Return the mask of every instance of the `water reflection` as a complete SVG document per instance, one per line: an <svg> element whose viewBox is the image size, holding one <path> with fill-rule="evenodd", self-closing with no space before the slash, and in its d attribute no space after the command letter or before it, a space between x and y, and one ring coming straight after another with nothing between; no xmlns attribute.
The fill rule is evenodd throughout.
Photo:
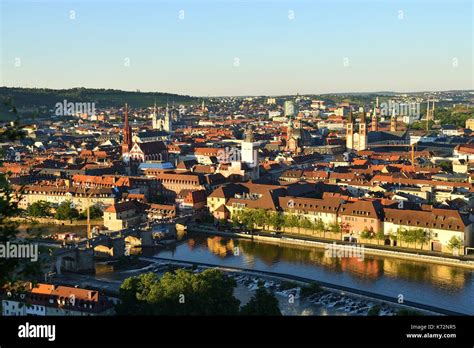
<svg viewBox="0 0 474 348"><path fill-rule="evenodd" d="M256 264L256 259L261 265L262 269L277 266L286 270L292 275L295 265L322 267L326 271L333 273L350 275L357 283L368 284L374 283L383 277L394 278L416 283L429 283L441 288L454 290L463 288L472 280L472 272L468 270L451 266L432 264L425 264L414 261L365 255L364 259L360 261L357 257L349 258L325 257L325 250L301 245L282 245L262 243L248 240L240 240L216 236L211 237L199 236L188 236L180 245L170 246L165 249L133 249L132 253L150 256L157 254L170 253L173 258L178 251L180 257L185 256L184 259L189 259L194 252L199 252L203 259L195 261L212 262L211 255L215 256L222 261L222 265L232 265L253 268ZM226 259L231 263L225 263Z"/></svg>
<svg viewBox="0 0 474 348"><path fill-rule="evenodd" d="M215 236L217 237L213 237L207 238L207 247L210 252L221 257L222 258L224 258L229 255L234 255L234 249L237 243L235 243L233 239L223 238L224 237Z"/></svg>
<svg viewBox="0 0 474 348"><path fill-rule="evenodd" d="M188 235L177 244L158 248L142 248L142 255L151 256L155 255L160 257L192 262L199 262L232 267L241 267L258 270L271 271L284 274L294 275L395 297L402 293L405 299L465 313L474 314L474 296L473 271L457 267L433 264L425 264L413 261L365 255L362 261L356 258L325 257L325 250L301 245L280 245L213 236Z"/></svg>
<svg viewBox="0 0 474 348"><path fill-rule="evenodd" d="M110 264L102 263L95 263L95 274L97 275L101 275L110 273L114 272L114 266Z"/></svg>
<svg viewBox="0 0 474 348"><path fill-rule="evenodd" d="M462 288L471 277L472 273L467 270L450 266L430 264L423 264L413 261L389 258L382 258L366 255L362 261L356 257L348 258L340 258L326 257L324 250L311 247L298 245L292 246L267 244L245 240L240 240L239 244L243 252L257 257L268 265L273 265L282 261L289 262L293 264L316 265L320 265L334 272L343 272L357 276L369 281L375 281L384 275L404 279L415 282L445 283L451 287Z"/></svg>

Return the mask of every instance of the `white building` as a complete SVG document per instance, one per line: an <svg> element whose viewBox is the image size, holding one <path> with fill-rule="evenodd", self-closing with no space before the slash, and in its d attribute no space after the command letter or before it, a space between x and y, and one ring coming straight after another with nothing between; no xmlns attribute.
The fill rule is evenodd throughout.
<svg viewBox="0 0 474 348"><path fill-rule="evenodd" d="M287 117L291 116L290 117L295 115L295 106L293 101L291 100L286 100L284 104L284 115Z"/></svg>

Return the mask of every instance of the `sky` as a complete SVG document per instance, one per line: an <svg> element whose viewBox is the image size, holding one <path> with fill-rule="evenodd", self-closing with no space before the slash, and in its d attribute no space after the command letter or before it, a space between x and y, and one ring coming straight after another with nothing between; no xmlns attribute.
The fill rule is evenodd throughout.
<svg viewBox="0 0 474 348"><path fill-rule="evenodd" d="M473 0L173 0L83 0L77 1L55 0L0 0L0 86L61 88L82 87L165 92L199 96L247 95L273 95L389 91L401 92L460 89L474 89Z"/></svg>

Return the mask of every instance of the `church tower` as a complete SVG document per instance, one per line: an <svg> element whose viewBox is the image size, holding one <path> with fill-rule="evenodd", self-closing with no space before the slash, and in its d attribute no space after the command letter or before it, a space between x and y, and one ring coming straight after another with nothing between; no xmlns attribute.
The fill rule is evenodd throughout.
<svg viewBox="0 0 474 348"><path fill-rule="evenodd" d="M251 170L251 175L250 173L252 179L259 179L259 158L258 153L259 147L259 143L255 142L254 133L254 129L250 124L245 131L245 136L244 140L241 145L241 162L246 163Z"/></svg>
<svg viewBox="0 0 474 348"><path fill-rule="evenodd" d="M428 131L429 129L430 121L434 121L435 115L434 116L435 110L435 102L433 99L432 105L432 109L430 109L430 101L429 98L427 102L426 121L426 130Z"/></svg>
<svg viewBox="0 0 474 348"><path fill-rule="evenodd" d="M367 148L368 141L367 128L367 123L366 116L365 112L363 112L360 119L359 130L359 138L358 149L359 151L368 149Z"/></svg>
<svg viewBox="0 0 474 348"><path fill-rule="evenodd" d="M129 105L125 104L125 115L123 132L122 151L122 156L127 155L127 157L132 147L132 135L131 126L129 125L128 112L128 106Z"/></svg>
<svg viewBox="0 0 474 348"><path fill-rule="evenodd" d="M166 109L164 121L164 129L167 133L171 133L172 131L172 121L168 105L167 103Z"/></svg>
<svg viewBox="0 0 474 348"><path fill-rule="evenodd" d="M292 118L290 115L287 128L287 135L286 139L287 143L287 150L288 148L288 143L292 136L293 130L293 125Z"/></svg>
<svg viewBox="0 0 474 348"><path fill-rule="evenodd" d="M155 129L160 129L160 125L157 113L156 102L155 100L154 107L152 117L152 128Z"/></svg>
<svg viewBox="0 0 474 348"><path fill-rule="evenodd" d="M374 106L372 117L372 125L371 130L374 131L378 131L378 122L376 110L377 110L376 106Z"/></svg>
<svg viewBox="0 0 474 348"><path fill-rule="evenodd" d="M354 124L352 112L352 108L349 111L349 116L348 121L346 124L346 146L347 150L353 150L354 148Z"/></svg>
<svg viewBox="0 0 474 348"><path fill-rule="evenodd" d="M392 132L396 132L397 130L397 122L395 113L395 109L393 107L392 112L390 124L390 131Z"/></svg>
<svg viewBox="0 0 474 348"><path fill-rule="evenodd" d="M247 127L244 134L245 134L245 142L254 142L254 134L253 130L251 126L250 126L248 127Z"/></svg>

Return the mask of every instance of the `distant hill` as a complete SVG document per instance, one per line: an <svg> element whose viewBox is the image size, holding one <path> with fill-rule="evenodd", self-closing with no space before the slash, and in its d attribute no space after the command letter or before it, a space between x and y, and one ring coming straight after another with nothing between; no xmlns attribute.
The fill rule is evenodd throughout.
<svg viewBox="0 0 474 348"><path fill-rule="evenodd" d="M67 102L92 102L96 103L96 108L117 107L123 106L126 101L132 107L143 107L152 106L156 100L157 106L164 106L167 102L187 105L199 102L198 98L189 96L165 93L143 92L136 92L108 89L98 89L80 88L64 89L60 90L41 88L22 88L0 87L0 100L10 99L12 104L17 108L20 114L25 113L37 112L42 113L50 109L54 109L55 104L67 100ZM0 119L6 119L5 115L0 115Z"/></svg>

